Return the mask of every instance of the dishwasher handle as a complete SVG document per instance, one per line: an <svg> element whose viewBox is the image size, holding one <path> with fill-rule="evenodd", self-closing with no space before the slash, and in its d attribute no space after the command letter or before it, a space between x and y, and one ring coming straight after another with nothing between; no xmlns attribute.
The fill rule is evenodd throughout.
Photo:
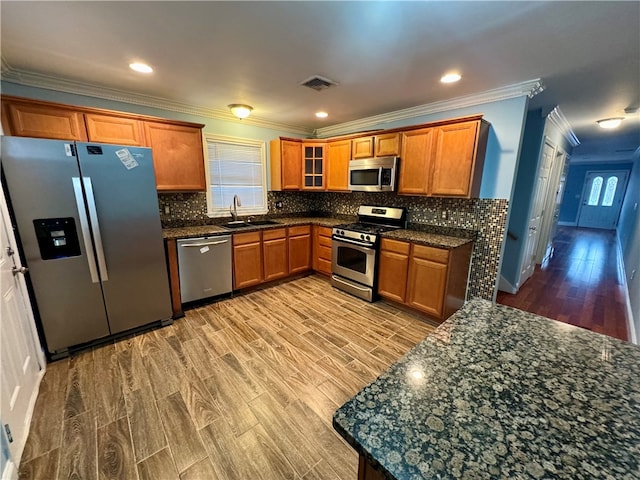
<svg viewBox="0 0 640 480"><path fill-rule="evenodd" d="M224 244L229 242L229 240L224 240L220 241L208 242L194 243L182 244L179 246L184 247L200 247L204 246L217 245Z"/></svg>

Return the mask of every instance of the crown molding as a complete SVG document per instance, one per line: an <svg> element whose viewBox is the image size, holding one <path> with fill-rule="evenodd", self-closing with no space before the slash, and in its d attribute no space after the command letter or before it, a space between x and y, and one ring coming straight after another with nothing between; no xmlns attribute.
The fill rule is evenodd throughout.
<svg viewBox="0 0 640 480"><path fill-rule="evenodd" d="M314 133L316 137L321 138L334 136L366 130L378 125L398 121L460 108L467 107L524 96L531 98L544 90L544 86L541 79L535 79L516 84L498 88L479 93L433 103L408 108L331 126L316 129Z"/></svg>
<svg viewBox="0 0 640 480"><path fill-rule="evenodd" d="M0 58L0 72L2 80L26 86L98 98L108 100L149 107L236 123L271 129L308 136L312 136L312 129L284 123L269 121L253 116L240 120L225 109L206 108L199 106L141 94L137 94L125 91L47 75L13 68L8 64L4 58Z"/></svg>
<svg viewBox="0 0 640 480"><path fill-rule="evenodd" d="M581 143L573 131L568 121L558 106L556 106L551 110L547 116L547 119L558 129L571 145L572 147L576 147Z"/></svg>

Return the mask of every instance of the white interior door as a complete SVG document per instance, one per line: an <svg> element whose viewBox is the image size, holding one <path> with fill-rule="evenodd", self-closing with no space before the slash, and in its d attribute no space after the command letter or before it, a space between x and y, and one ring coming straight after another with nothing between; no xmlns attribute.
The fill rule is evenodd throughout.
<svg viewBox="0 0 640 480"><path fill-rule="evenodd" d="M534 272L535 268L535 257L544 211L552 163L554 156L555 146L549 143L545 140L542 153L542 157L535 189L534 197L525 244L524 254L521 266L521 272L518 287L524 283Z"/></svg>
<svg viewBox="0 0 640 480"><path fill-rule="evenodd" d="M550 171L549 181L544 200L544 211L536 255L535 256L536 263L543 264L548 260L552 252L552 243L559 214L559 208L562 197L563 182L561 182L561 176L565 167L566 158L566 153L557 147L554 153L552 165Z"/></svg>
<svg viewBox="0 0 640 480"><path fill-rule="evenodd" d="M23 274L19 273L21 266L16 243L8 213L4 193L0 188L0 292L2 296L0 329L1 387L0 420L9 440L9 451L11 456L3 466L2 478L11 478L12 472L19 463L24 447L40 381L44 373L45 359L37 335L32 311Z"/></svg>
<svg viewBox="0 0 640 480"><path fill-rule="evenodd" d="M628 171L590 171L586 173L578 222L578 227L605 229L615 229L616 227L627 183Z"/></svg>

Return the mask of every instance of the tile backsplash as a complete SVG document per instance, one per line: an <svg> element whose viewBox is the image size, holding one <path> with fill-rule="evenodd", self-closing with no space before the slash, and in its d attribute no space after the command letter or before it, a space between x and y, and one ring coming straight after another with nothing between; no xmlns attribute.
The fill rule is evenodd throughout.
<svg viewBox="0 0 640 480"><path fill-rule="evenodd" d="M358 192L348 193L326 192L268 192L269 215L277 216L315 215L338 216L355 216L361 204L406 207L410 228L466 237L475 238L467 298L477 297L492 300L499 272L499 260L506 224L508 202L504 199L457 199L402 196L391 193L372 193ZM220 223L228 221L229 217L213 219L206 216L206 194L199 193L163 193L158 195L162 227L174 227ZM276 202L282 202L282 208L276 208ZM168 207L169 213L165 214L165 207Z"/></svg>

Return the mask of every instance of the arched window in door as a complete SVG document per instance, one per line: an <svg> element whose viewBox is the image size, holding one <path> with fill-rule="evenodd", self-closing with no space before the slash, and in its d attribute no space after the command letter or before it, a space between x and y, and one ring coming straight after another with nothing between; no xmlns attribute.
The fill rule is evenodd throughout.
<svg viewBox="0 0 640 480"><path fill-rule="evenodd" d="M602 205L603 206L609 207L613 205L613 201L618 181L618 176L612 176L607 179Z"/></svg>
<svg viewBox="0 0 640 480"><path fill-rule="evenodd" d="M589 206L597 206L599 202L600 195L603 183L603 177L597 175L593 180L589 196L588 203Z"/></svg>

